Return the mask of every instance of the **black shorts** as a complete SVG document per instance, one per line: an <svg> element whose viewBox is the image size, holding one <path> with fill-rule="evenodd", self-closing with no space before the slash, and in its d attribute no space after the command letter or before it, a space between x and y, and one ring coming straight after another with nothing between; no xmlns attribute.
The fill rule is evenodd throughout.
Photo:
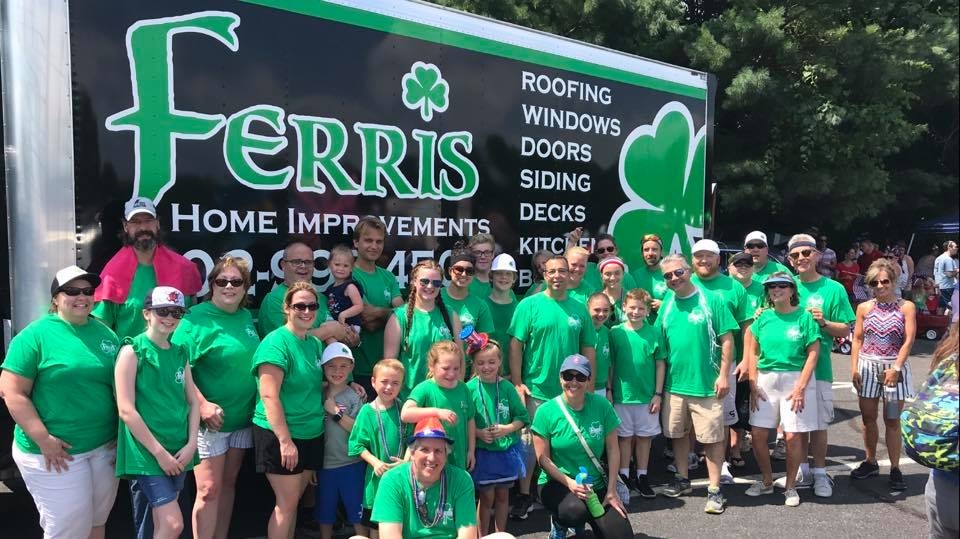
<svg viewBox="0 0 960 539"><path fill-rule="evenodd" d="M278 437L271 431L253 424L253 436L255 451L255 464L257 473L266 473L280 475L295 475L307 470L319 470L323 468L324 448L324 435L315 438L306 440L300 439L292 439L298 451L298 462L296 467L292 470L283 467L281 458Z"/></svg>
<svg viewBox="0 0 960 539"><path fill-rule="evenodd" d="M375 530L379 530L378 523L371 520L372 513L372 509L367 508L363 508L362 512L361 525L365 526L370 529Z"/></svg>

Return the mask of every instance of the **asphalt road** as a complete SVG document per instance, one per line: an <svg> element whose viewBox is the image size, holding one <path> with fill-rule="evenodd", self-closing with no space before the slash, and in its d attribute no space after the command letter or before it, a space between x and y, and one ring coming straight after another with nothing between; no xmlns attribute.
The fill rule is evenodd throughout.
<svg viewBox="0 0 960 539"><path fill-rule="evenodd" d="M652 500L635 499L629 506L631 522L637 537L671 537L684 538L718 536L767 538L801 534L808 537L879 538L887 537L916 538L927 536L923 490L929 470L905 458L900 465L909 488L898 494L887 489L884 447L882 433L878 457L881 461L881 476L853 482L848 474L864 457L857 400L849 385L849 356L833 354L836 419L829 432L828 468L835 481L834 497L827 499L816 498L810 490L800 490L801 506L793 508L783 506L782 490L771 495L757 498L746 497L745 491L752 479L758 478L759 471L750 455L745 454L748 467L734 471L739 483L723 488L729 504L723 515L708 515L703 512L706 492L706 472L704 467L690 473L695 487L693 494L675 499L660 496ZM272 495L263 477L250 472L242 474L230 537L251 538L264 536L267 516L272 507ZM0 484L0 537L31 539L42 537L33 503L21 482L13 480ZM121 483L121 491L108 525L108 538L124 538L133 536L125 484ZM509 531L524 539L546 537L549 526L546 511L532 512L527 521L510 523ZM934 343L919 340L909 361L914 373L914 384L919 386L925 379ZM656 442L653 449L650 471L653 485L664 485L669 479L661 443ZM784 463L774 461L775 477L784 474ZM308 538L314 534L297 534Z"/></svg>

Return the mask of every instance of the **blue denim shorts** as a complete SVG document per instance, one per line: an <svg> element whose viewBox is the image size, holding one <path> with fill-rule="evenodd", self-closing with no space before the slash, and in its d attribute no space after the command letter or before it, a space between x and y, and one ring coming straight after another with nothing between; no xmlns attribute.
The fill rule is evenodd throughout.
<svg viewBox="0 0 960 539"><path fill-rule="evenodd" d="M135 483L146 497L151 508L157 508L177 500L179 492L183 489L186 473L182 473L176 476L159 475L143 476L137 476L130 480Z"/></svg>

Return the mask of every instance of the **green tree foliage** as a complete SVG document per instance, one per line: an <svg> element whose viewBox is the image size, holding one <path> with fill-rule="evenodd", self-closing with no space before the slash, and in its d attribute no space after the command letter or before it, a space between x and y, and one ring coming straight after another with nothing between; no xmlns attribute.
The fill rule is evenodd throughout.
<svg viewBox="0 0 960 539"><path fill-rule="evenodd" d="M737 233L761 220L768 229L791 231L810 225L833 231L872 231L884 234L906 234L919 219L958 211L958 1L834 0L807 1L721 0L439 0L441 4L622 51L707 71L718 77L712 176L720 186L720 227Z"/></svg>

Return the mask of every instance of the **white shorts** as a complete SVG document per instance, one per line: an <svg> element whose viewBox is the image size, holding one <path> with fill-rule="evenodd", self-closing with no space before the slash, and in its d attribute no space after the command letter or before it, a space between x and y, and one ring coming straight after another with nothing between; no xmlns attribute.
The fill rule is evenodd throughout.
<svg viewBox="0 0 960 539"><path fill-rule="evenodd" d="M230 448L248 449L253 447L252 428L250 427L230 432L210 431L202 427L198 435L197 446L198 454L201 459L205 459L226 454Z"/></svg>
<svg viewBox="0 0 960 539"><path fill-rule="evenodd" d="M827 431L834 418L834 411L832 382L824 381L816 381L817 394L818 424L817 431Z"/></svg>
<svg viewBox="0 0 960 539"><path fill-rule="evenodd" d="M737 380L735 375L731 373L729 377L729 391L722 401L723 407L723 417L724 425L728 427L736 424L739 420L736 403L736 390Z"/></svg>
<svg viewBox="0 0 960 539"><path fill-rule="evenodd" d="M105 525L115 501L118 485L118 479L115 474L116 449L103 446L90 451L73 455L73 460L68 462L68 470L61 472L47 471L43 454L24 453L13 443L12 455L27 488L33 498L39 514L40 525L44 532L44 538L87 538L90 534L92 527Z"/></svg>
<svg viewBox="0 0 960 539"><path fill-rule="evenodd" d="M805 407L799 412L795 412L791 409L792 401L788 399L802 373L794 372L760 371L757 384L766 394L766 400L758 400L757 404L758 408L750 414L750 425L762 428L775 428L782 423L785 432L795 433L817 431L819 426L818 416L819 404L817 397L817 383L808 383L804 393Z"/></svg>
<svg viewBox="0 0 960 539"><path fill-rule="evenodd" d="M640 437L653 437L661 434L660 418L659 414L654 414L650 412L649 404L614 404L615 411L621 421L620 425L617 428L617 436L623 438L631 437L635 436Z"/></svg>

